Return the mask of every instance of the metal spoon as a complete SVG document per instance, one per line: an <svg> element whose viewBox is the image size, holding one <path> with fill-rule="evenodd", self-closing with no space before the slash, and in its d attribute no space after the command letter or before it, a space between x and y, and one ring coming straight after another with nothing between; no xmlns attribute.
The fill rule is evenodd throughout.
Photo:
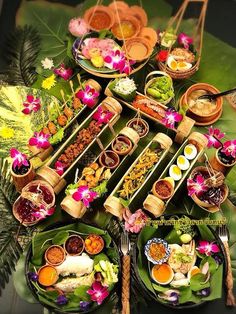
<svg viewBox="0 0 236 314"><path fill-rule="evenodd" d="M236 88L229 90L219 93L215 94L206 94L199 97L198 96L198 100L203 99L209 99L207 100L212 101L221 96L223 96L236 92Z"/></svg>
<svg viewBox="0 0 236 314"><path fill-rule="evenodd" d="M106 165L110 165L113 166L115 162L113 159L108 156L106 152L102 143L99 138L96 138L96 140L101 150L102 150L105 157L105 163Z"/></svg>

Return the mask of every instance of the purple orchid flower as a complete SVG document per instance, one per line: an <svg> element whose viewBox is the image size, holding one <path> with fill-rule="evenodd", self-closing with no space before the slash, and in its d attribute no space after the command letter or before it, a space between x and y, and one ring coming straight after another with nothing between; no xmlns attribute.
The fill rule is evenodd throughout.
<svg viewBox="0 0 236 314"><path fill-rule="evenodd" d="M89 190L88 186L80 186L72 195L73 199L77 201L82 201L85 207L89 207L90 203L98 196L97 192L90 190Z"/></svg>
<svg viewBox="0 0 236 314"><path fill-rule="evenodd" d="M215 128L211 126L211 127L208 128L208 134L204 134L207 138L208 139L208 143L207 147L209 148L213 147L217 149L221 147L222 145L220 141L220 140L226 135L219 130L221 129Z"/></svg>
<svg viewBox="0 0 236 314"><path fill-rule="evenodd" d="M28 167L29 166L29 162L26 155L22 153L15 148L11 148L10 151L10 156L13 160L13 169L17 168L15 167L19 168L24 165L24 166Z"/></svg>
<svg viewBox="0 0 236 314"><path fill-rule="evenodd" d="M59 295L57 298L56 303L59 305L64 305L68 303L68 300L66 296L64 295Z"/></svg>
<svg viewBox="0 0 236 314"><path fill-rule="evenodd" d="M232 156L230 157L236 158L236 138L235 140L231 140L227 141L223 144L222 152L227 156Z"/></svg>
<svg viewBox="0 0 236 314"><path fill-rule="evenodd" d="M94 119L100 124L104 124L108 123L113 116L113 113L107 110L105 110L101 107L103 106L100 106L96 109L98 110L94 113L93 118Z"/></svg>
<svg viewBox="0 0 236 314"><path fill-rule="evenodd" d="M80 301L80 309L83 311L88 311L88 310L90 306L90 302L86 301Z"/></svg>
<svg viewBox="0 0 236 314"><path fill-rule="evenodd" d="M23 105L25 108L21 111L25 114L30 114L32 111L37 112L40 108L41 107L40 100L39 98L36 98L32 95L27 95L26 100L23 104Z"/></svg>
<svg viewBox="0 0 236 314"><path fill-rule="evenodd" d="M177 112L173 109L168 109L165 114L165 116L162 120L163 124L168 128L172 128L171 129L175 128L175 124L181 121L182 121L183 117L182 115Z"/></svg>
<svg viewBox="0 0 236 314"><path fill-rule="evenodd" d="M188 195L191 196L196 195L198 196L202 194L202 193L207 191L208 189L207 185L205 184L205 180L203 176L201 175L197 175L195 179L188 178L187 183Z"/></svg>
<svg viewBox="0 0 236 314"><path fill-rule="evenodd" d="M91 108L96 104L98 96L99 96L99 92L98 92L93 88L88 85L86 85L84 90L82 89L77 92L75 96L81 100L83 104L87 105L90 109Z"/></svg>
<svg viewBox="0 0 236 314"><path fill-rule="evenodd" d="M105 288L100 282L96 281L92 284L92 289L90 289L86 292L91 296L91 300L97 302L98 305L102 304L102 303L104 300L109 294L109 292L106 286Z"/></svg>
<svg viewBox="0 0 236 314"><path fill-rule="evenodd" d="M126 60L123 68L124 69L120 69L120 73L125 73L126 75L130 75L131 71L132 73L132 68L131 66L135 64L135 61L133 60Z"/></svg>
<svg viewBox="0 0 236 314"><path fill-rule="evenodd" d="M200 241L197 248L196 248L199 252L201 254L206 254L204 255L209 256L215 253L221 252L220 251L220 250L217 244L213 242L204 241Z"/></svg>
<svg viewBox="0 0 236 314"><path fill-rule="evenodd" d="M73 74L73 70L70 68L65 68L65 65L62 63L58 68L54 69L54 73L59 76L63 78L65 80L69 80L70 78Z"/></svg>
<svg viewBox="0 0 236 314"><path fill-rule="evenodd" d="M39 210L36 211L31 214L37 219L41 220L48 216L50 216L54 214L55 210L55 209L56 208L52 207L48 209L46 209L44 205L40 205L40 206Z"/></svg>
<svg viewBox="0 0 236 314"><path fill-rule="evenodd" d="M37 282L38 280L38 274L35 272L29 272L28 275L29 280L34 281L32 282Z"/></svg>
<svg viewBox="0 0 236 314"><path fill-rule="evenodd" d="M193 39L184 33L180 33L178 36L178 42L179 44L184 46L185 49L189 49L189 45L193 43Z"/></svg>
<svg viewBox="0 0 236 314"><path fill-rule="evenodd" d="M61 176L64 172L65 166L60 161L56 161L55 166L56 173Z"/></svg>
<svg viewBox="0 0 236 314"><path fill-rule="evenodd" d="M35 132L33 138L32 136L29 140L29 145L31 146L35 146L40 149L40 148L47 149L50 145L49 141L48 140L50 136L50 134L46 134L41 131L39 132Z"/></svg>

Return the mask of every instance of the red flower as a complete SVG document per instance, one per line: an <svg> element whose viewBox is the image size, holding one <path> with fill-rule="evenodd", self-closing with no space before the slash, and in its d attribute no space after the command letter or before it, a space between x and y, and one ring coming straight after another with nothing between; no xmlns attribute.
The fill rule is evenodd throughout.
<svg viewBox="0 0 236 314"><path fill-rule="evenodd" d="M157 61L164 62L167 60L168 54L168 50L162 50L157 54L156 59Z"/></svg>

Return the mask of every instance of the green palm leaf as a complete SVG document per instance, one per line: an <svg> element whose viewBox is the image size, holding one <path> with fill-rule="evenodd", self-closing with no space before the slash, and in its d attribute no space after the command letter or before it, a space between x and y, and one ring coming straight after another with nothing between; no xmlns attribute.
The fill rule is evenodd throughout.
<svg viewBox="0 0 236 314"><path fill-rule="evenodd" d="M6 77L3 77L3 80L12 85L20 85L31 86L36 79L36 73L34 70L34 65L38 55L40 47L40 38L38 34L37 30L30 26L25 26L16 28L16 30L8 35L6 39L6 44L4 48L4 56L9 67L5 70Z"/></svg>

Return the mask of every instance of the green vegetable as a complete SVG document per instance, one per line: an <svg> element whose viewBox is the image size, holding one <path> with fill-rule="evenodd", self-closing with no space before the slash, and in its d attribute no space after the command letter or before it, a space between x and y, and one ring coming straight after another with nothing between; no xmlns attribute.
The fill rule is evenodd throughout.
<svg viewBox="0 0 236 314"><path fill-rule="evenodd" d="M106 193L107 191L107 180L103 180L103 182L97 186L98 187L93 188L93 191L97 192L99 195L100 196Z"/></svg>
<svg viewBox="0 0 236 314"><path fill-rule="evenodd" d="M118 275L117 277L118 271L118 265L114 265L114 264L106 260L100 260L94 267L94 268L96 272L100 272L102 275L103 279L102 281L103 285L107 285L108 286L118 281Z"/></svg>
<svg viewBox="0 0 236 314"><path fill-rule="evenodd" d="M190 263L192 261L192 257L184 254L185 253L176 253L175 255L176 259L182 263Z"/></svg>
<svg viewBox="0 0 236 314"><path fill-rule="evenodd" d="M60 142L61 142L64 137L64 129L62 128L60 128L57 133L52 136L49 139L49 143L50 141L51 145L55 145Z"/></svg>
<svg viewBox="0 0 236 314"><path fill-rule="evenodd" d="M77 183L73 183L68 185L65 191L66 196L67 195L71 195L73 192L74 189L75 191L78 187L78 181Z"/></svg>
<svg viewBox="0 0 236 314"><path fill-rule="evenodd" d="M203 274L199 273L191 277L190 282L190 286L192 291L197 291L210 287L210 281L205 282L206 278L207 277Z"/></svg>
<svg viewBox="0 0 236 314"><path fill-rule="evenodd" d="M192 240L192 236L189 234L182 234L180 237L181 242L184 243L188 243Z"/></svg>
<svg viewBox="0 0 236 314"><path fill-rule="evenodd" d="M155 79L153 81L147 89L147 94L152 97L161 102L167 101L169 98L174 96L173 87L172 81L170 77L164 76L160 77L158 77Z"/></svg>

